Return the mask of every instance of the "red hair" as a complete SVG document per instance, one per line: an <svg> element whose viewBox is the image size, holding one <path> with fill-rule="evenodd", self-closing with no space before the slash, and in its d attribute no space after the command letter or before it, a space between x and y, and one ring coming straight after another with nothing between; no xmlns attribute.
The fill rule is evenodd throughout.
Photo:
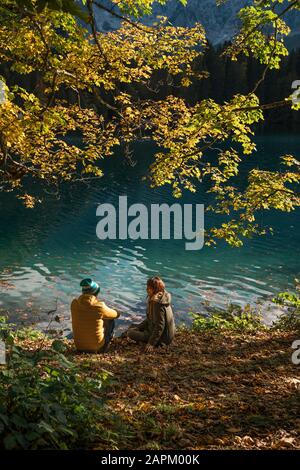
<svg viewBox="0 0 300 470"><path fill-rule="evenodd" d="M165 287L165 285L161 278L157 276L151 278L149 278L147 282L147 288L151 288L155 294L159 292L164 291Z"/></svg>

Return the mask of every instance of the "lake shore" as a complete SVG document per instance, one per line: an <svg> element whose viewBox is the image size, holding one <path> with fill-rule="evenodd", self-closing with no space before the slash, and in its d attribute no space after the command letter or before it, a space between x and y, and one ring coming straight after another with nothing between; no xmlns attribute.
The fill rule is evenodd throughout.
<svg viewBox="0 0 300 470"><path fill-rule="evenodd" d="M299 339L299 329L278 330L265 328L243 332L217 329L210 331L197 332L186 328L180 328L169 351L161 347L150 354L143 354L138 346L126 339L114 338L109 353L102 355L76 353L73 341L63 340L66 350L64 354L68 361L77 367L78 373L84 381L94 379L100 376L105 377L100 393L105 402L99 419L95 410L94 435L84 444L76 443L75 447L99 449L294 449L300 449L300 413L299 394L300 386L299 367L291 362L293 340ZM33 338L29 336L16 342L32 354L38 350L51 348L52 339L43 337Z"/></svg>

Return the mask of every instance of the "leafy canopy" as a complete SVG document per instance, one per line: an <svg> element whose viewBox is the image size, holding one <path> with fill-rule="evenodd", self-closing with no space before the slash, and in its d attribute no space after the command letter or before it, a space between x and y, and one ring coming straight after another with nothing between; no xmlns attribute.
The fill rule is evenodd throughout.
<svg viewBox="0 0 300 470"><path fill-rule="evenodd" d="M224 53L234 60L241 54L252 56L265 66L261 80L245 95L237 94L225 103L218 103L211 99L205 99L193 105L178 95L177 90L207 77L207 71L196 69L195 62L206 46L205 32L200 23L191 28L174 27L163 17L150 27L136 20L142 15L151 13L153 0L112 0L109 7L96 0L77 2L70 0L3 0L0 7L0 53L2 76L0 95L0 186L3 191L15 191L29 208L36 203L34 196L27 193L23 185L29 177L52 186L64 182L102 176L101 159L112 156L115 145L124 145L130 155L130 146L134 141L151 137L159 149L149 170L150 183L154 187L171 184L175 197L180 197L184 189L195 192L199 182L206 181L214 201L208 209L225 215L228 220L210 230L207 239L209 245L222 238L232 245L239 246L243 238L264 231L256 222L256 211L271 209L290 211L300 204L296 190L300 177L300 164L292 155L282 155L280 171L253 169L249 171L247 183L242 190L238 182L240 163L255 151L253 126L264 119L264 111L273 107L290 106L296 110L300 107L298 101L289 96L282 102L260 103L256 91L269 69L279 69L282 57L289 54L283 41L290 31L284 20L287 11L299 9L299 2L260 1L241 9L239 15L241 22L240 30ZM107 11L123 20L120 29L110 32L97 32L94 11ZM217 162L214 157L217 148Z"/></svg>

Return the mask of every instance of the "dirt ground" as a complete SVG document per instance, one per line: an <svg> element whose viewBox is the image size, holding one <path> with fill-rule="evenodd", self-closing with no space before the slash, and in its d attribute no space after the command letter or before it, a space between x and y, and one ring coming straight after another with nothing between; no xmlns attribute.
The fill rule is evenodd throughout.
<svg viewBox="0 0 300 470"><path fill-rule="evenodd" d="M111 430L109 443L101 442L94 446L99 449L111 448L126 449L300 449L300 365L294 365L291 360L292 342L300 336L298 332L260 331L246 335L227 332L199 333L183 330L178 333L170 349L160 348L149 354L144 354L139 346L129 340L117 338L113 340L109 353L102 355L74 355L75 361L86 368L92 376L105 369L112 380L105 390L107 413L106 427Z"/></svg>

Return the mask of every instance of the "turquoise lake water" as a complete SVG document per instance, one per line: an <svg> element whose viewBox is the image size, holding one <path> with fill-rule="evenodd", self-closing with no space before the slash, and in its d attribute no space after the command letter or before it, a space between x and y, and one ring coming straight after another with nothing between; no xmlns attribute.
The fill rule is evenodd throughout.
<svg viewBox="0 0 300 470"><path fill-rule="evenodd" d="M150 189L148 183L140 179L145 173L145 161L149 161L154 150L151 143L136 145L134 157L138 164L133 168L125 164L121 155L114 156L105 165L105 176L88 187L81 185L65 188L60 199L47 196L47 202L32 210L24 209L11 194L0 196L1 221L0 232L0 309L9 314L14 321L40 321L42 325L47 317L47 311L54 308L58 302L57 312L66 320L62 324L68 329L69 323L69 306L71 299L79 293L80 278L90 276L100 282L104 299L122 311L123 326L130 320L139 318L144 314L145 298L145 283L148 277L157 274L163 277L172 296L176 318L186 320L188 311L205 311L205 303L223 307L228 301L242 305L259 301L266 305L275 293L292 287L294 278L299 276L300 244L300 210L290 214L275 213L260 215L261 222L274 226L274 235L247 241L241 249L233 249L222 243L215 248L206 247L199 251L186 251L183 240L110 240L100 241L96 236L96 208L101 203L113 203L117 208L119 195L127 195L129 204L139 202L148 206L152 203L173 203L178 201L172 198L170 188ZM271 160L276 168L276 158L289 152L299 158L300 136L269 136L257 138L258 150L254 156L245 157L244 170L253 167L265 168ZM186 192L180 203L209 203L209 198L202 186L195 196ZM218 221L218 216L206 216L205 225L209 226Z"/></svg>

